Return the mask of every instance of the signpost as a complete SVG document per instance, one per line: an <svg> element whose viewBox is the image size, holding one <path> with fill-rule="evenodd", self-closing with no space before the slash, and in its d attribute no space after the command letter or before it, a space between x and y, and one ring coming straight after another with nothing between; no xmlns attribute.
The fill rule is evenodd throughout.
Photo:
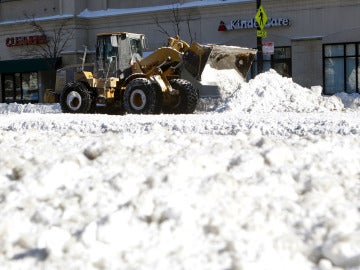
<svg viewBox="0 0 360 270"><path fill-rule="evenodd" d="M255 16L258 25L257 30L257 47L258 51L257 60L257 72L258 74L263 72L263 59L262 42L262 38L266 38L267 37L267 33L264 29L268 19L267 15L262 5L261 4L261 0L257 0L257 12Z"/></svg>

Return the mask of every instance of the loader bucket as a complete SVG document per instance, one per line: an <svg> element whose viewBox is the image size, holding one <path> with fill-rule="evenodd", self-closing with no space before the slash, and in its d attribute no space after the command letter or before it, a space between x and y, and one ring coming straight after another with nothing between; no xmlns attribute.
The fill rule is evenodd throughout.
<svg viewBox="0 0 360 270"><path fill-rule="evenodd" d="M207 62L212 68L219 70L229 69L233 69L237 71L245 79L250 68L255 57L257 51L253 49L231 46L227 46L213 45L211 53Z"/></svg>
<svg viewBox="0 0 360 270"><path fill-rule="evenodd" d="M183 73L183 77L191 81L199 90L201 97L220 97L221 94L216 83L210 84L205 84L201 82L201 76L204 70L207 65L216 70L236 70L235 74L238 74L240 78L245 79L258 50L240 47L219 45L202 45L194 42L185 53L183 58L185 70Z"/></svg>

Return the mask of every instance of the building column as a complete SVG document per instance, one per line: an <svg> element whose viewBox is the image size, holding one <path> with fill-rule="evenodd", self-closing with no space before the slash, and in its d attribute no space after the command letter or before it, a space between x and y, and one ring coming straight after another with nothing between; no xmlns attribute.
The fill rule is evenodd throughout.
<svg viewBox="0 0 360 270"><path fill-rule="evenodd" d="M322 37L308 37L302 38L292 39L291 43L292 45L292 74L294 82L295 82L305 87L317 86L323 84L323 74L322 70L323 66L322 51L322 43L323 45Z"/></svg>
<svg viewBox="0 0 360 270"><path fill-rule="evenodd" d="M108 8L108 0L102 0L102 8L103 10L107 10Z"/></svg>
<svg viewBox="0 0 360 270"><path fill-rule="evenodd" d="M63 0L59 0L59 15L62 15L63 13Z"/></svg>

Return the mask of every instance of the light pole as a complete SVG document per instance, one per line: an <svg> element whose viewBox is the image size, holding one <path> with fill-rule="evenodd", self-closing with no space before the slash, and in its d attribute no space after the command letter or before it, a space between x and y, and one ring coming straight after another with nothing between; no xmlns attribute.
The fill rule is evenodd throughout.
<svg viewBox="0 0 360 270"><path fill-rule="evenodd" d="M259 74L263 72L263 60L262 43L262 37L259 37L257 34L257 51L258 49L257 58L257 74ZM261 0L257 0L256 7L256 11L258 11L261 5ZM261 30L259 26L258 25L257 30Z"/></svg>

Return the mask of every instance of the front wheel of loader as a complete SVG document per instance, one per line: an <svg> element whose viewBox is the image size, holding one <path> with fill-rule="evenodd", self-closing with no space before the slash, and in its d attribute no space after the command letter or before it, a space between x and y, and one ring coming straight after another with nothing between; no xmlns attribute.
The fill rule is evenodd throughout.
<svg viewBox="0 0 360 270"><path fill-rule="evenodd" d="M127 113L140 114L156 114L160 113L161 109L162 101L162 93L160 88L149 80L145 78L136 78L129 83L126 87L123 98L123 107Z"/></svg>
<svg viewBox="0 0 360 270"><path fill-rule="evenodd" d="M90 112L92 103L92 98L90 93L87 88L83 83L79 82L73 82L67 84L64 89L60 97L60 103L62 111L66 113L86 113Z"/></svg>
<svg viewBox="0 0 360 270"><path fill-rule="evenodd" d="M194 112L196 108L199 98L199 93L189 81L182 79L174 79L169 81L172 88L178 91L179 93L177 100L177 102L171 105L165 106L163 108L163 112L165 113L182 114L190 114Z"/></svg>

